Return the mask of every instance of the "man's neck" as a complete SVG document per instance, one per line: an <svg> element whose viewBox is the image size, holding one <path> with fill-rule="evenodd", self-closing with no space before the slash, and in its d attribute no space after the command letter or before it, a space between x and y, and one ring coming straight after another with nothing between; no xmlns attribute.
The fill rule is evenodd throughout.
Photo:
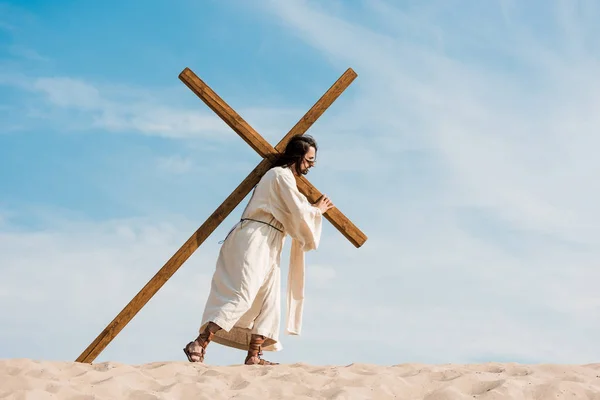
<svg viewBox="0 0 600 400"><path fill-rule="evenodd" d="M295 166L296 165L289 165L285 167L289 169L290 169L293 174L293 175L298 176L299 176L299 175Z"/></svg>

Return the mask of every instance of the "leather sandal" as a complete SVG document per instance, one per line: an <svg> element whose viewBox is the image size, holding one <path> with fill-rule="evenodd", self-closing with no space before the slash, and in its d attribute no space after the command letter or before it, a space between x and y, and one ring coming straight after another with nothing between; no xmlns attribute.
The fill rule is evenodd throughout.
<svg viewBox="0 0 600 400"><path fill-rule="evenodd" d="M262 345L264 342L264 337L257 335L253 335L250 342L248 354L245 360L245 365L279 365L279 363L272 362L265 360L261 358L262 354Z"/></svg>
<svg viewBox="0 0 600 400"><path fill-rule="evenodd" d="M189 347L195 343L200 341L196 340L196 341L188 343L183 349L184 352L189 362L198 362L202 363L204 360L205 352L206 354L205 346L202 345L205 343L198 343L200 346L201 352L197 352L189 350ZM195 360L191 358L193 357L197 357L199 358Z"/></svg>
<svg viewBox="0 0 600 400"><path fill-rule="evenodd" d="M183 349L189 362L203 362L206 352L206 348L213 338L215 333L208 328L211 326L207 326L203 333L200 334L196 340L187 344ZM192 351L189 349L192 344L197 343L200 347L200 352ZM198 361L191 358L193 357L198 357Z"/></svg>

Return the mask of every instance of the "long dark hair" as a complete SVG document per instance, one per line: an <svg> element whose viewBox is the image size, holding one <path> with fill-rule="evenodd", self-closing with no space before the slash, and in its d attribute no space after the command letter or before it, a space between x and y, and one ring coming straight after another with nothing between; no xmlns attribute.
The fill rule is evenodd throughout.
<svg viewBox="0 0 600 400"><path fill-rule="evenodd" d="M302 162L310 147L314 147L315 151L315 162L316 160L316 153L318 149L315 139L309 135L295 135L289 142L283 152L271 158L273 159L272 163L274 167L279 166L285 166L290 167L294 164L297 171L300 172Z"/></svg>

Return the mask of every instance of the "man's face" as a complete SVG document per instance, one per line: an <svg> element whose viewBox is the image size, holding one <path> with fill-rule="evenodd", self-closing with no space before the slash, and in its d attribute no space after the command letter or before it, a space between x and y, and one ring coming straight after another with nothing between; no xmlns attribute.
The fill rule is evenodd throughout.
<svg viewBox="0 0 600 400"><path fill-rule="evenodd" d="M315 148L311 146L305 155L303 160L301 164L300 172L302 175L306 175L309 171L309 169L313 167L315 163L315 159L316 153Z"/></svg>

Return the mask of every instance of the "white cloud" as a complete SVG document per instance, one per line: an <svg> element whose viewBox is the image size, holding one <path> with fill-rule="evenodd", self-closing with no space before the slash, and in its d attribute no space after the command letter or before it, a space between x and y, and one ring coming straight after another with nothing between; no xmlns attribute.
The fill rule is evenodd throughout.
<svg viewBox="0 0 600 400"><path fill-rule="evenodd" d="M223 133L231 130L216 116L205 112L198 111L189 110L167 106L155 100L136 95L136 88L104 88L79 79L64 77L57 78L39 78L35 80L32 89L43 94L49 106L67 110L81 111L85 112L84 117L88 123L87 128L96 128L121 132L139 132L144 134L176 138L181 138L214 135L218 138L223 137Z"/></svg>
<svg viewBox="0 0 600 400"><path fill-rule="evenodd" d="M173 218L168 222L140 220L117 220L101 222L70 219L66 220L53 218L53 227L41 230L22 230L5 222L0 233L0 269L2 277L0 284L0 322L2 326L0 352L5 357L23 357L74 360L131 299L153 276L197 228L188 222ZM214 266L215 244L209 240L193 255L150 301L101 355L101 359L125 357L132 361L150 361L157 353L149 357L146 346L163 346L170 358L179 357L180 343L195 335ZM173 342L164 346L166 338Z"/></svg>
<svg viewBox="0 0 600 400"><path fill-rule="evenodd" d="M176 174L181 174L189 172L194 166L194 162L191 158L183 157L176 155L168 157L162 157L158 159L158 166L159 170L169 173Z"/></svg>
<svg viewBox="0 0 600 400"><path fill-rule="evenodd" d="M49 122L57 125L61 130L70 129L85 131L91 129L98 129L115 132L138 133L175 139L204 138L221 141L230 139L237 136L229 127L198 98L194 109L181 105L196 96L189 92L186 98L175 99L167 95L165 90L151 91L129 86L94 83L82 79L69 77L33 77L5 70L0 75L0 84L14 87L30 92L31 96L27 98L28 116L19 125L26 123L30 125L41 119L46 127ZM300 118L302 114L294 109L245 107L236 111L268 140L278 141L284 132L290 129L296 121L290 117Z"/></svg>
<svg viewBox="0 0 600 400"><path fill-rule="evenodd" d="M307 272L307 279L313 284L320 288L329 287L332 283L336 276L336 270L329 266L315 264L309 266L309 270Z"/></svg>
<svg viewBox="0 0 600 400"><path fill-rule="evenodd" d="M31 88L46 95L49 102L59 107L92 110L102 108L108 106L108 102L102 98L97 88L80 80L69 78L40 78L35 80Z"/></svg>
<svg viewBox="0 0 600 400"><path fill-rule="evenodd" d="M337 298L349 299L336 312L349 313L331 333L361 324L362 331L405 352L426 356L428 360L475 360L479 354L505 355L512 359L585 362L595 358L589 353L600 326L589 317L599 306L594 285L600 237L600 188L593 174L600 169L596 151L600 144L597 137L600 78L594 68L600 61L597 30L591 21L600 14L591 8L584 12L556 7L538 27L528 24L528 6L512 3L495 8L469 9L458 14L440 4L397 8L390 2L365 3L360 18L351 16L350 10L311 1L269 2L267 7L291 33L317 50L336 71L350 66L358 72L353 102L336 116L337 129L322 135L323 148L340 149L332 157L345 168L330 173L342 181L330 189L335 203L351 206L347 214L362 217L356 223L371 237L363 249L352 250L352 260L336 278ZM340 266L338 249L333 238L322 246L329 253L322 262ZM430 347L449 328L449 340L435 350ZM320 312L332 312L331 302L323 300ZM407 341L393 342L400 331ZM440 354L443 346L457 350ZM329 162L323 154L320 167Z"/></svg>
<svg viewBox="0 0 600 400"><path fill-rule="evenodd" d="M378 138L380 126L393 127L394 120L411 119L416 125L397 126L388 136L397 135L397 141L386 148L377 148L382 156L405 148L403 140L406 136L419 137L422 145L418 148L438 157L453 185L445 195L463 205L490 207L526 228L559 231L576 227L576 209L598 215L593 206L600 191L590 189L589 172L597 165L593 153L597 141L591 133L600 122L600 117L594 111L600 103L597 88L600 82L594 71L585 69L586 65L597 59L597 53L590 54L586 60L552 57L552 65L530 65L530 60L517 58L512 61L537 73L532 85L526 85L526 77L500 72L448 55L444 51L424 46L417 47L403 36L378 32L340 20L308 2L271 3L274 11L288 22L301 38L311 43L329 57L335 65L349 64L357 69L361 82L357 105L346 116L364 126L372 124L372 131ZM364 156L368 165L372 154L377 154L370 138L357 133L349 141L362 141L363 151L374 150ZM526 47L535 54L547 50L540 44L534 48ZM587 215L581 215L578 222L589 226ZM578 74L561 75L570 69L577 70ZM571 203L572 209L559 205L562 201ZM447 38L458 41L464 37L455 35ZM371 111L379 108L385 111L374 115ZM350 152L349 160L361 159ZM489 46L497 45L499 39L488 42ZM394 165L387 160L382 160L386 167ZM412 129L409 135L399 130Z"/></svg>
<svg viewBox="0 0 600 400"><path fill-rule="evenodd" d="M35 50L24 46L18 45L11 45L8 49L9 52L15 56L22 58L26 60L37 62L45 62L50 60L48 58L43 56ZM1 24L0 27L1 29Z"/></svg>

